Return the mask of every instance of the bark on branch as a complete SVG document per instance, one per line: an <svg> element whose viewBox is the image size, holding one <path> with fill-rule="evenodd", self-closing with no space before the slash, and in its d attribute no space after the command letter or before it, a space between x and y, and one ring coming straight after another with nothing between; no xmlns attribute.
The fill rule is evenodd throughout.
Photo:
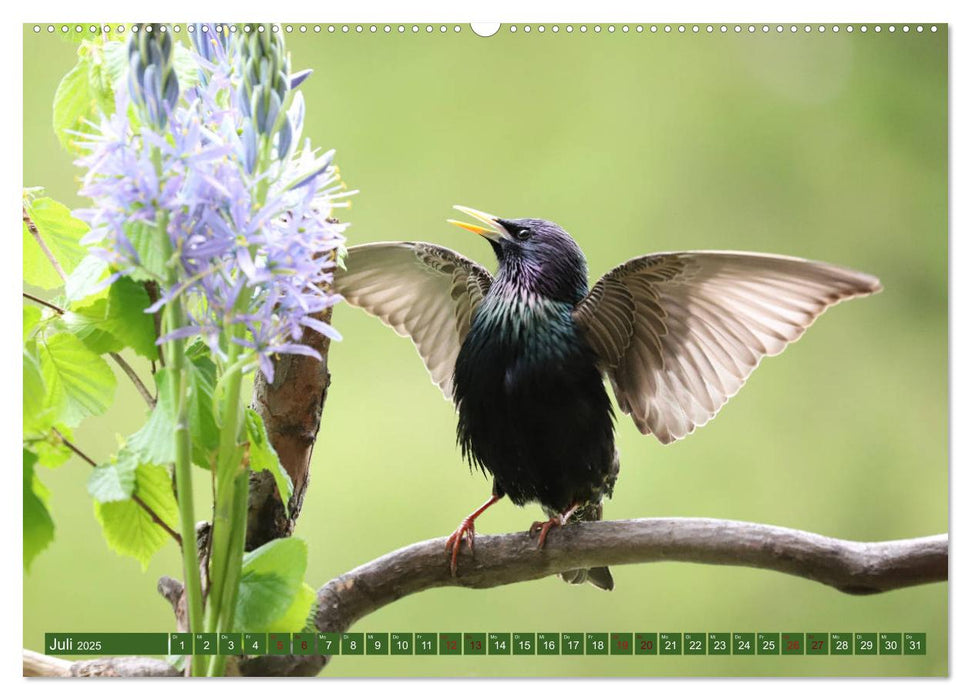
<svg viewBox="0 0 971 700"><path fill-rule="evenodd" d="M871 594L922 584L948 580L948 535L869 543L838 539L798 530L754 523L700 518L653 518L636 520L581 523L552 531L543 550L536 549L536 540L525 533L477 537L474 556L463 547L456 578L450 575L444 551L444 537L414 544L378 558L328 582L317 591L316 629L325 632L343 632L367 615L406 596L432 588L446 586L487 588L541 578L566 570L599 566L670 561L755 567L806 578L851 594ZM139 665L135 657L78 662L67 667L63 661L24 651L24 675L78 675L172 675L173 668L152 658ZM240 659L238 668L241 675L258 676L316 675L329 660L321 656L260 656ZM177 602L181 592L172 588L167 597Z"/></svg>

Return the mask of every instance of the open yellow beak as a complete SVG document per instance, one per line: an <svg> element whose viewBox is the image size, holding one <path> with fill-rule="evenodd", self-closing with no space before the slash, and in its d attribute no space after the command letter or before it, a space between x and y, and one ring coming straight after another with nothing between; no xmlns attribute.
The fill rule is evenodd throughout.
<svg viewBox="0 0 971 700"><path fill-rule="evenodd" d="M453 208L461 212L486 224L486 226L482 226L453 219L448 219L447 222L455 225L469 231L493 240L497 240L503 237L504 232L498 222L498 217L472 208L459 205L455 205Z"/></svg>

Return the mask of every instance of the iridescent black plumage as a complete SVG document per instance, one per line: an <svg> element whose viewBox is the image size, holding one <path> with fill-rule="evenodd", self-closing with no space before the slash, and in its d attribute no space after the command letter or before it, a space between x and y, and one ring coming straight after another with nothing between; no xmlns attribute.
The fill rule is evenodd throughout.
<svg viewBox="0 0 971 700"><path fill-rule="evenodd" d="M538 219L502 219L464 207L455 207L486 225L452 222L488 239L500 264L495 278L474 262L446 248L426 243L395 242L350 247L345 270L335 275L335 287L351 305L360 306L414 342L432 378L458 409L458 442L467 461L493 476L493 497L462 521L445 545L454 575L463 538L473 545L476 517L506 494L517 506L538 501L550 517L538 530L541 547L550 528L578 520L600 520L603 498L611 495L619 467L614 441L613 417L603 378L609 379L620 410L629 415L640 430L666 444L682 438L711 420L765 356L778 355L834 303L881 290L877 278L836 265L782 256L726 251L689 251L644 255L612 269L588 289L586 259L573 239L555 223ZM604 567L560 573L570 583L587 581L607 590L614 585L609 571Z"/></svg>
<svg viewBox="0 0 971 700"><path fill-rule="evenodd" d="M580 250L559 228L540 220L500 220L506 230L530 232L525 240L492 242L499 260L499 272L473 318L455 365L455 401L459 411L458 440L465 458L494 476L494 494L507 495L517 506L537 500L551 515L564 512L575 504L597 503L611 492L616 472L612 411L596 356L572 318L575 305L588 293L585 260Z"/></svg>

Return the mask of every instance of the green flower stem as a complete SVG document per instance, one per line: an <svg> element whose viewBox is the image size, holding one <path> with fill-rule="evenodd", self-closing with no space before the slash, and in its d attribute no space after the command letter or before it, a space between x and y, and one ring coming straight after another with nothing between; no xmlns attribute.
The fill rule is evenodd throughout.
<svg viewBox="0 0 971 700"><path fill-rule="evenodd" d="M211 583L206 623L207 631L218 633L228 631L226 624L232 625L233 610L226 610L227 601L236 599L234 590L238 585L241 567L242 551L234 557L234 531L240 527L245 530L245 509L242 523L238 523L238 495L237 482L242 479L247 483L247 470L242 463L238 440L242 413L240 407L242 372L235 365L241 350L236 344L229 344L227 366L233 370L223 374L224 390L220 400L222 409L220 413L221 422L219 447L215 478L215 502L211 545L210 572ZM207 675L221 675L225 665L225 657L213 656Z"/></svg>
<svg viewBox="0 0 971 700"><path fill-rule="evenodd" d="M217 631L230 631L234 630L235 614L245 543L245 539L248 511L248 500L249 486L248 469L236 477L232 486L234 493L234 509L228 556L219 619L217 623ZM218 655L213 657L209 672L209 676L220 676L224 674L227 656Z"/></svg>
<svg viewBox="0 0 971 700"><path fill-rule="evenodd" d="M166 353L178 380L176 425L174 437L175 441L175 477L178 501L184 572L189 628L191 632L203 631L203 598L195 529L194 503L192 486L191 439L187 408L188 376L186 370L185 345L183 340L173 340L166 343ZM176 297L166 307L166 323L168 330L184 326L184 313L180 299ZM204 657L195 656L192 665L193 675L201 675Z"/></svg>

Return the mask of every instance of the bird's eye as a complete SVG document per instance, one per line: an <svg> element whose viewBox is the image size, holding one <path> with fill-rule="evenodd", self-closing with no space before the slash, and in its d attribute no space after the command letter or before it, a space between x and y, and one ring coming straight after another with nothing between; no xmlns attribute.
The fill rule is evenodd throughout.
<svg viewBox="0 0 971 700"><path fill-rule="evenodd" d="M530 238L531 234L530 230L526 228L516 228L512 233L513 237L518 241L522 242Z"/></svg>

